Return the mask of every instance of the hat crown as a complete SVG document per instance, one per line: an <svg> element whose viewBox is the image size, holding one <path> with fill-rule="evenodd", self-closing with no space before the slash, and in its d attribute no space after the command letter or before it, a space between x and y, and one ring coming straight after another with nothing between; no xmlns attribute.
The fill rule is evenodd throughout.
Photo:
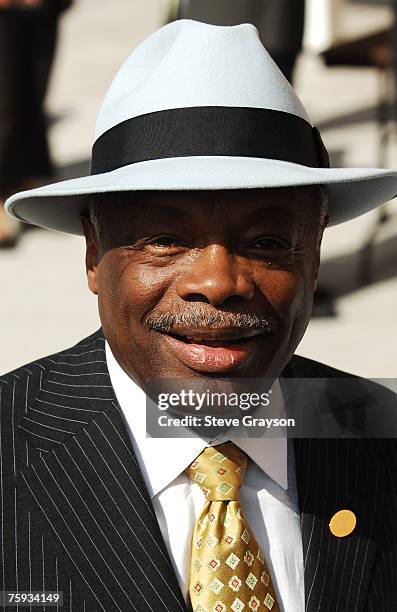
<svg viewBox="0 0 397 612"><path fill-rule="evenodd" d="M98 113L95 132L95 140L111 128L125 120L152 112L177 108L211 106L262 108L277 110L292 114L309 121L305 109L294 91L260 41L257 29L251 23L234 26L215 26L191 20L178 20L159 29L140 44L129 56L119 70L111 84Z"/></svg>

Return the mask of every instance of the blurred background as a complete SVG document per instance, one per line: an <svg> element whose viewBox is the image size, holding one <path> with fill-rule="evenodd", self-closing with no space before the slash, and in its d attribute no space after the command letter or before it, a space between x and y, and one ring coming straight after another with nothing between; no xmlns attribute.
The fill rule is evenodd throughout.
<svg viewBox="0 0 397 612"><path fill-rule="evenodd" d="M30 170L21 167L13 185L3 185L2 197L22 186L88 174L95 118L103 97L118 67L139 42L169 19L191 17L215 23L255 22L263 41L295 87L315 125L320 129L334 166L388 167L397 169L397 152L395 95L394 8L392 1L324 0L168 0L79 0L64 3L52 18L49 40L46 49L45 81L37 109L38 126L44 120L43 145L44 166ZM320 281L312 320L297 353L366 377L394 378L397 372L397 204L392 202L359 218L325 231ZM68 347L100 327L96 301L86 287L83 238L42 230L5 226L0 227L0 374L32 360ZM0 76L0 153L0 173L13 164L30 148L9 126L19 123L15 104L4 102L5 78L16 78L3 71L11 64L6 54L22 55L14 69L22 85L15 85L18 99L26 99L23 88L34 69L26 60L37 51L16 50L15 41L27 40L34 29L42 45L43 37L37 29L40 13L33 0L20 0L24 6L10 8L10 0L0 0ZM12 19L14 41L5 49L3 31L9 32ZM9 156L5 130L15 145L14 162ZM37 164L34 141L31 156ZM41 59L40 74L43 79L43 63Z"/></svg>

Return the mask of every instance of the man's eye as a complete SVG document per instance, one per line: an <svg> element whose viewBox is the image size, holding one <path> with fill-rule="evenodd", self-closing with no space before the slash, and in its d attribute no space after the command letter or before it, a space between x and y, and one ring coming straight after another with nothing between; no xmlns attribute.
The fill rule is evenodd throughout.
<svg viewBox="0 0 397 612"><path fill-rule="evenodd" d="M181 241L175 237L164 235L166 236L162 236L156 237L147 242L149 243L148 244L165 248L181 246Z"/></svg>
<svg viewBox="0 0 397 612"><path fill-rule="evenodd" d="M263 237L255 242L255 247L259 249L268 250L290 250L290 245L287 241L279 239L268 237Z"/></svg>

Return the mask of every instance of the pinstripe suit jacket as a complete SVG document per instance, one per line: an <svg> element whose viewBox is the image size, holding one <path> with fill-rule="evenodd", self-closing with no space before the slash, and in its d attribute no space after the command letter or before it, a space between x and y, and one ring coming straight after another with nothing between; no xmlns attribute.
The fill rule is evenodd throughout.
<svg viewBox="0 0 397 612"><path fill-rule="evenodd" d="M78 612L183 611L185 607L149 497L130 442L110 380L105 359L104 338L100 330L72 348L27 365L4 376L0 388L1 443L0 459L1 525L1 590L63 590L64 604L59 610ZM295 440L297 478L304 553L306 610L311 611L397 611L397 483L396 474L397 442L392 439L307 439ZM283 373L283 377L328 377L349 376L326 366L295 356ZM349 537L337 538L330 533L328 523L333 513L342 508L352 509L357 517L357 527Z"/></svg>

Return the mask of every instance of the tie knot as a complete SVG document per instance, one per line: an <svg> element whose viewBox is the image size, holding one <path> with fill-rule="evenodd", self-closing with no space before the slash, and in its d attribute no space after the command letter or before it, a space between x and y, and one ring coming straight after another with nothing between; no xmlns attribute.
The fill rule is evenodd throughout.
<svg viewBox="0 0 397 612"><path fill-rule="evenodd" d="M248 457L244 452L231 442L227 442L216 446L205 448L202 452L190 465L185 471L191 479L198 483L209 501L217 501L238 500L239 496L239 490L243 481L248 461Z"/></svg>

